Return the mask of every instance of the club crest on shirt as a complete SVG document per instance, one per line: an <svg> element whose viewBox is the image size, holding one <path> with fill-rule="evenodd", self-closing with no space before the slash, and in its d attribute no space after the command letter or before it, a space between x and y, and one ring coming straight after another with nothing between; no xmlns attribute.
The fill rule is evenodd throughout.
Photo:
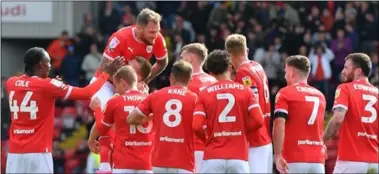
<svg viewBox="0 0 379 174"><path fill-rule="evenodd" d="M243 85L250 87L252 85L252 81L250 77L248 76L244 77L243 76L242 81Z"/></svg>
<svg viewBox="0 0 379 174"><path fill-rule="evenodd" d="M150 45L146 47L146 51L149 53L151 53L151 52L153 48L154 47Z"/></svg>
<svg viewBox="0 0 379 174"><path fill-rule="evenodd" d="M341 90L342 89L338 88L335 93L335 99L339 97Z"/></svg>
<svg viewBox="0 0 379 174"><path fill-rule="evenodd" d="M113 49L117 47L117 45L121 42L115 37L113 38L112 39L109 44L109 49Z"/></svg>

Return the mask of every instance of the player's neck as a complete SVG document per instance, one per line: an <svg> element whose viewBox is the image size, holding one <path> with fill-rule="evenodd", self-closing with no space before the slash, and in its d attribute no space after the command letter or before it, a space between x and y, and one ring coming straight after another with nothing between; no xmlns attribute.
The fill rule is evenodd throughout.
<svg viewBox="0 0 379 174"><path fill-rule="evenodd" d="M354 80L355 81L361 80L369 82L368 81L368 77L364 76L357 76L359 77L355 77Z"/></svg>
<svg viewBox="0 0 379 174"><path fill-rule="evenodd" d="M185 84L181 82L175 82L170 85L172 86L178 86L183 87L187 87L188 84Z"/></svg>
<svg viewBox="0 0 379 174"><path fill-rule="evenodd" d="M193 66L193 74L192 72L193 75L203 73L204 72L202 68L200 67L202 66Z"/></svg>
<svg viewBox="0 0 379 174"><path fill-rule="evenodd" d="M237 70L240 66L242 64L245 62L249 61L249 59L244 55L240 55L242 56L237 56L233 57L231 62L234 68Z"/></svg>
<svg viewBox="0 0 379 174"><path fill-rule="evenodd" d="M230 76L227 74L226 73L222 74L213 76L215 77L217 81L224 80L231 80Z"/></svg>
<svg viewBox="0 0 379 174"><path fill-rule="evenodd" d="M35 76L41 77L41 75L39 74L42 74L35 71L29 70L31 71L25 71L24 73L25 75L30 77Z"/></svg>
<svg viewBox="0 0 379 174"><path fill-rule="evenodd" d="M308 84L307 79L295 79L292 84L292 85L296 84L300 84L300 83L304 84Z"/></svg>

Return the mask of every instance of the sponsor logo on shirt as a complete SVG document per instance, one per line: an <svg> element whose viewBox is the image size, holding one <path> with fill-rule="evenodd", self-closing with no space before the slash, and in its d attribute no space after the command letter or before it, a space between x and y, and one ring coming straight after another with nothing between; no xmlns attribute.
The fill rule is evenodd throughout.
<svg viewBox="0 0 379 174"><path fill-rule="evenodd" d="M150 141L146 142L140 141L126 141L125 144L125 146L151 146L152 144L152 142Z"/></svg>
<svg viewBox="0 0 379 174"><path fill-rule="evenodd" d="M216 132L214 133L214 137L219 137L234 136L240 136L242 135L242 131L234 132L229 132L223 131L221 132Z"/></svg>
<svg viewBox="0 0 379 174"><path fill-rule="evenodd" d="M322 145L324 144L320 141L317 141L305 140L298 140L298 145Z"/></svg>
<svg viewBox="0 0 379 174"><path fill-rule="evenodd" d="M13 129L13 134L34 134L35 130L33 129L15 129L14 131Z"/></svg>
<svg viewBox="0 0 379 174"><path fill-rule="evenodd" d="M182 138L174 138L166 136L162 137L160 137L160 141L168 142L177 143L184 143L184 139Z"/></svg>

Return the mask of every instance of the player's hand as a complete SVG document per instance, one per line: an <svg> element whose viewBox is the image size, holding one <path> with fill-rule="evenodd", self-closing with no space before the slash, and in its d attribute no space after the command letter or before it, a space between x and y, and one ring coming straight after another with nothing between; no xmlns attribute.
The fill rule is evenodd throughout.
<svg viewBox="0 0 379 174"><path fill-rule="evenodd" d="M96 108L101 106L101 103L99 99L97 98L93 98L90 103L89 106L93 111L96 109Z"/></svg>
<svg viewBox="0 0 379 174"><path fill-rule="evenodd" d="M104 72L108 73L111 77L112 76L116 73L118 69L125 65L125 61L124 57L119 56L112 60L104 66Z"/></svg>
<svg viewBox="0 0 379 174"><path fill-rule="evenodd" d="M288 173L288 164L286 160L284 159L282 155L274 155L274 158L277 170L282 174Z"/></svg>
<svg viewBox="0 0 379 174"><path fill-rule="evenodd" d="M53 79L55 79L59 81L63 81L61 77L58 75Z"/></svg>
<svg viewBox="0 0 379 174"><path fill-rule="evenodd" d="M92 153L97 154L99 154L99 147L98 142L97 140L89 139L88 141L88 145Z"/></svg>
<svg viewBox="0 0 379 174"><path fill-rule="evenodd" d="M145 94L148 94L149 92L149 88L147 84L145 82L141 81L142 82L138 82L137 86L139 91Z"/></svg>

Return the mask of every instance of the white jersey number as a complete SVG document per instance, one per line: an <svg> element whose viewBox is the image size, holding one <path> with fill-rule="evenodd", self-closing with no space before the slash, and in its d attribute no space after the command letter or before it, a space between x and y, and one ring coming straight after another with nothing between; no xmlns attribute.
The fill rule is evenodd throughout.
<svg viewBox="0 0 379 174"><path fill-rule="evenodd" d="M20 106L18 106L17 101L18 100L13 100L13 99L15 92L16 91L11 91L9 95L9 98L10 110L13 114L15 120L19 119L18 118L18 112L26 112L30 113L30 118L31 120L35 120L37 117L37 112L39 111L37 105L36 101L32 100L30 100L32 95L33 95L33 92L30 91L26 92L26 93L22 101ZM27 104L30 103L30 104L28 107Z"/></svg>
<svg viewBox="0 0 379 174"><path fill-rule="evenodd" d="M313 125L315 121L318 114L319 107L320 101L318 97L310 96L305 96L305 101L314 103L311 115L309 120L308 121L308 125Z"/></svg>
<svg viewBox="0 0 379 174"><path fill-rule="evenodd" d="M362 96L363 100L368 101L367 105L365 107L365 111L367 111L371 113L371 116L369 117L362 116L361 121L364 123L371 123L375 122L375 121L377 118L377 110L373 107L376 103L378 99L374 96L370 95L367 95L363 94Z"/></svg>
<svg viewBox="0 0 379 174"><path fill-rule="evenodd" d="M163 122L169 127L174 127L178 126L181 122L182 118L180 113L182 109L183 105L181 101L176 99L170 99L170 100L166 102L165 107L166 112L165 113L163 116ZM172 114L175 118L175 120L174 121L170 121L169 117L171 116ZM173 108L174 105L175 107L175 109L171 109Z"/></svg>
<svg viewBox="0 0 379 174"><path fill-rule="evenodd" d="M147 127L143 127L142 125L130 125L130 134L136 134L137 129L140 133L147 134L151 132L153 125L151 120L150 120ZM124 106L124 111L129 113L128 114L128 115L133 111L135 107L133 106Z"/></svg>
<svg viewBox="0 0 379 174"><path fill-rule="evenodd" d="M221 113L220 113L218 121L221 123L228 122L235 122L236 120L236 116L228 116L229 112L231 111L234 106L235 102L235 98L232 94L228 93L220 93L222 94L217 94L217 100L228 100L228 102L227 104Z"/></svg>

